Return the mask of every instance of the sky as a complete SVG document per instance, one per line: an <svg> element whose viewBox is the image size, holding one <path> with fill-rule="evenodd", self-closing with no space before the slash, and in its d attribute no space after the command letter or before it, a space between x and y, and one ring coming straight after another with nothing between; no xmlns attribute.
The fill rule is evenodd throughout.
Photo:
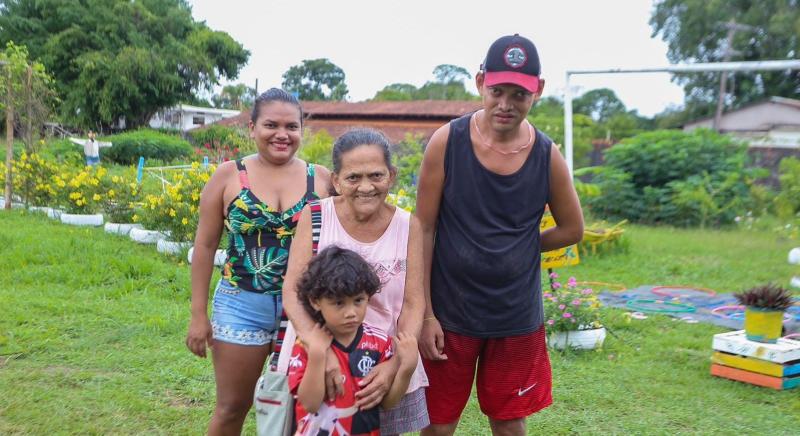
<svg viewBox="0 0 800 436"><path fill-rule="evenodd" d="M531 39L537 45L542 65L542 76L546 81L544 96L563 97L566 81L564 72L591 69L657 67L669 65L666 43L658 37L653 38L649 20L653 6L653 0L508 0L481 2L446 0L364 1L360 0L190 0L194 19L206 22L210 28L227 32L252 54L236 79L225 83L244 83L253 87L257 78L259 91L281 84L283 72L307 59L327 58L345 71L349 102L370 99L387 84L409 83L419 87L433 78L432 71L439 63L463 66L474 76L491 43L500 36L518 33ZM683 104L683 90L671 81L668 73L634 73L571 76L571 88L574 95L603 86L612 89L629 110L636 109L641 115L652 116L668 107ZM477 94L473 79L466 83L468 90Z"/></svg>

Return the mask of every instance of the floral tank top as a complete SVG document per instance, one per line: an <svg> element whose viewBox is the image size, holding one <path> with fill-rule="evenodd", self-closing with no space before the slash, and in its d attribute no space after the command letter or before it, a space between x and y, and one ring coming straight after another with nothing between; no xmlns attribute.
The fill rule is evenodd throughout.
<svg viewBox="0 0 800 436"><path fill-rule="evenodd" d="M237 196L228 206L224 223L228 233L227 261L222 268L222 277L242 290L259 293L277 294L281 292L288 261L289 249L301 211L308 201L318 199L318 195L314 192L314 164L307 164L306 192L299 202L283 212L279 212L257 198L251 190L245 166L241 159L236 161L241 186L241 190Z"/></svg>

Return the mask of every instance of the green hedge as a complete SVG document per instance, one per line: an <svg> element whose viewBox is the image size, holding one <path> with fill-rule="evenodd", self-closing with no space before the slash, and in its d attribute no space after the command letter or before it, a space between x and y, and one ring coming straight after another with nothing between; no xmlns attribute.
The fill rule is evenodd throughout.
<svg viewBox="0 0 800 436"><path fill-rule="evenodd" d="M177 136L161 133L147 128L129 132L101 139L113 143L112 147L104 148L100 150L101 157L105 160L124 165L136 164L140 156L150 159L156 159L166 162L171 162L177 160L188 160L194 153L193 149L189 142Z"/></svg>
<svg viewBox="0 0 800 436"><path fill-rule="evenodd" d="M746 167L746 147L725 136L709 130L700 129L690 133L672 130L647 132L625 140L605 152L605 165L594 180L600 188L601 195L588 200L591 211L601 217L615 220L624 219L647 224L665 224L681 226L715 226L733 223L736 216L744 215L748 211L759 212L765 209L764 199L754 181L763 175L763 171Z"/></svg>

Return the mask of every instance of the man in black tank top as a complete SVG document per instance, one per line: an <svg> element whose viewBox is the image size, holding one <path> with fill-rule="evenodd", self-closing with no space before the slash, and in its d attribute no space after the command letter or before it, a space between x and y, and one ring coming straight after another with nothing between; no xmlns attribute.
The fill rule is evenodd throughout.
<svg viewBox="0 0 800 436"><path fill-rule="evenodd" d="M583 233L583 216L566 163L550 139L527 122L527 115L543 91L538 53L532 41L517 35L503 37L492 43L475 81L483 101L483 109L458 119L438 129L428 143L421 168L416 212L424 230L425 288L428 303L419 347L430 383L426 393L431 424L421 435L453 435L471 391L477 363L477 393L482 412L488 415L493 434L526 434L525 417L551 404L551 370L545 342L540 273L540 253L579 242ZM540 234L539 223L547 205L558 225Z"/></svg>

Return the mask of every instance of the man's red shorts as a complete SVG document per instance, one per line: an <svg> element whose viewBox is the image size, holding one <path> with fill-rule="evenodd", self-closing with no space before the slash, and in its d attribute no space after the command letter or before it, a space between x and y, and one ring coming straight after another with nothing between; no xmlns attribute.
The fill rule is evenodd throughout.
<svg viewBox="0 0 800 436"><path fill-rule="evenodd" d="M430 385L425 391L431 424L447 424L457 422L470 396L477 363L477 391L480 407L483 413L495 420L507 420L523 418L552 404L552 379L551 368L546 346L544 325L538 330L527 335L487 339L470 337L448 331L444 332L444 353L449 359L442 361L423 360Z"/></svg>

